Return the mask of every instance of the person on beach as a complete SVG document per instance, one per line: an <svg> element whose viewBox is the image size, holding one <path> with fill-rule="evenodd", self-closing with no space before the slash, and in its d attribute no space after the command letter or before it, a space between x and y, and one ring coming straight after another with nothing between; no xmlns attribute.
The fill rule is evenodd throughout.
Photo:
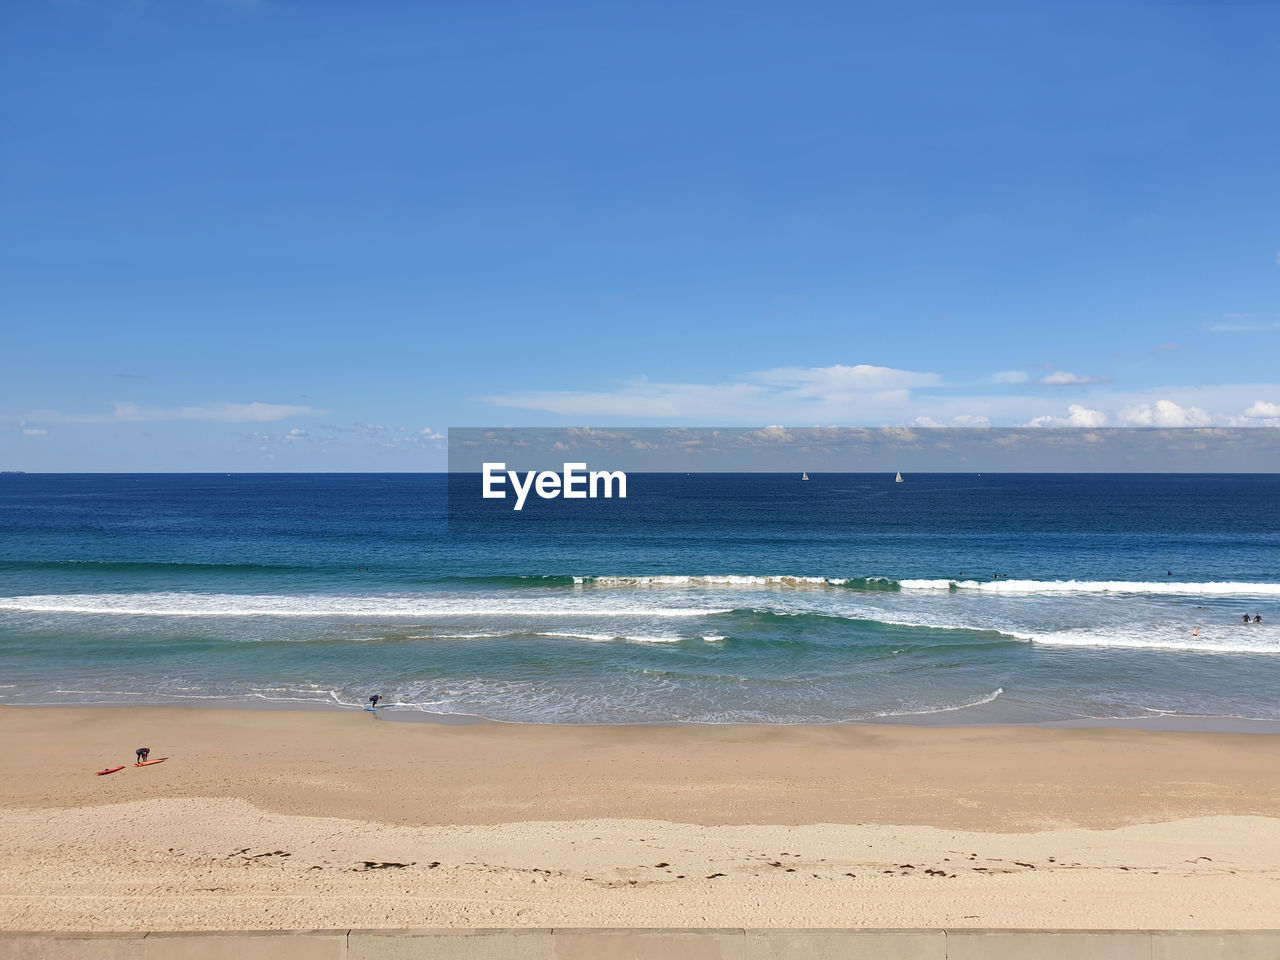
<svg viewBox="0 0 1280 960"><path fill-rule="evenodd" d="M149 747L139 747L136 751L137 763L141 764L146 762L150 752Z"/></svg>

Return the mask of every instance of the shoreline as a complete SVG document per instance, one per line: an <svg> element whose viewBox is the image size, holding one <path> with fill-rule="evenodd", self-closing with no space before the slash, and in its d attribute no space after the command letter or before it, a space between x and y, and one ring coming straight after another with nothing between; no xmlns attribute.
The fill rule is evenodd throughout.
<svg viewBox="0 0 1280 960"><path fill-rule="evenodd" d="M730 727L392 723L355 711L0 707L0 743L11 775L0 780L0 929L83 930L554 926L1233 928L1280 927L1274 904L1280 868L1280 736L1103 728L859 726ZM166 763L133 770L132 751L143 743ZM127 766L109 777L93 774L109 764Z"/></svg>
<svg viewBox="0 0 1280 960"><path fill-rule="evenodd" d="M623 724L619 725L402 722L358 709L240 709L161 706L103 707L2 707L0 711L0 751L7 757L11 776L0 779L0 808L20 805L27 799L69 806L138 799L200 795L244 799L289 813L329 815L325 795L289 789L275 771L305 771L316 787L344 797L342 810L385 822L508 823L507 809L526 819L588 816L678 819L707 824L865 822L1025 830L1063 823L1104 827L1191 815L1248 813L1280 817L1280 736L1113 726L859 724L789 725ZM120 786L121 777L84 778L107 765L132 764L135 745L151 745L153 755L174 757L144 791ZM436 783L425 797L411 774L434 767L449 771L451 783ZM454 804L457 795L483 787L489 791L487 806ZM958 796L983 796L982 815L968 816ZM872 783L893 788L887 795L870 788ZM734 806L724 806L724 794L736 794Z"/></svg>
<svg viewBox="0 0 1280 960"><path fill-rule="evenodd" d="M751 729L776 729L887 727L946 729L1002 728L1051 729L1112 729L1178 732L1280 735L1280 719L1227 716L1173 714L1130 717L1094 717L1080 716L1051 719L1008 719L986 703L955 710L825 722L768 723L662 720L614 724L513 721L472 714L434 712L392 704L379 707L377 720L392 723L422 723L445 726L488 724L508 726L593 728L610 729L629 727L644 728L713 729L736 727ZM94 710L173 709L227 711L345 714L367 712L361 705L319 701L207 700L177 698L163 703L52 703L0 704L0 710Z"/></svg>

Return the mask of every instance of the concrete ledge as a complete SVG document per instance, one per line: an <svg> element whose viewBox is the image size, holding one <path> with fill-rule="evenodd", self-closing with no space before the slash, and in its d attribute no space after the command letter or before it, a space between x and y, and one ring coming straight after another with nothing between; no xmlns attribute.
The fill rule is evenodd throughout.
<svg viewBox="0 0 1280 960"><path fill-rule="evenodd" d="M350 930L347 942L347 960L488 960L493 957L508 960L547 960L552 957L553 930L545 929L514 929L501 929Z"/></svg>
<svg viewBox="0 0 1280 960"><path fill-rule="evenodd" d="M278 931L202 932L150 932L143 940L142 960L347 960L348 931Z"/></svg>
<svg viewBox="0 0 1280 960"><path fill-rule="evenodd" d="M850 960L1026 960L1280 960L1280 929L1245 931L1008 930L756 929L505 928L495 929L173 932L103 934L85 933L0 932L0 960L461 960Z"/></svg>
<svg viewBox="0 0 1280 960"><path fill-rule="evenodd" d="M1031 956L1039 960L1075 960L1080 957L1095 960L1150 960L1152 935L1146 931L1028 931L962 930L947 934L947 960L1025 960Z"/></svg>
<svg viewBox="0 0 1280 960"><path fill-rule="evenodd" d="M745 931L741 929L582 929L557 929L553 931L553 960L677 960L745 960Z"/></svg>
<svg viewBox="0 0 1280 960"><path fill-rule="evenodd" d="M1280 931L1154 931L1152 935L1152 960L1277 960L1280 956Z"/></svg>
<svg viewBox="0 0 1280 960"><path fill-rule="evenodd" d="M90 933L16 933L0 932L0 960L142 960L145 933L96 934Z"/></svg>
<svg viewBox="0 0 1280 960"><path fill-rule="evenodd" d="M942 930L851 930L844 929L810 930L759 929L746 931L746 960L944 960L947 956L947 933Z"/></svg>

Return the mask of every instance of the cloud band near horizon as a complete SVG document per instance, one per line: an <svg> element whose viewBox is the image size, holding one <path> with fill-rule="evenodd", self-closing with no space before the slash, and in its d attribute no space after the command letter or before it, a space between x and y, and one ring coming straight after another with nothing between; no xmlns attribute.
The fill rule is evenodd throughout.
<svg viewBox="0 0 1280 960"><path fill-rule="evenodd" d="M980 382L947 383L941 374L861 364L803 368L783 367L749 373L718 383L660 382L638 377L605 390L530 390L479 397L492 406L537 411L564 417L682 422L898 425L913 426L1062 426L1087 427L1280 426L1280 383L1161 387L1125 392L1107 386L1111 378L1056 371L1034 380L1024 371L1000 371Z"/></svg>

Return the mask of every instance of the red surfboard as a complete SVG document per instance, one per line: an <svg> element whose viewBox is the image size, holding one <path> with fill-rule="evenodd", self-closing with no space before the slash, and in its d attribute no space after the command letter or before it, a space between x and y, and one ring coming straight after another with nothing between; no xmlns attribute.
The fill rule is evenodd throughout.
<svg viewBox="0 0 1280 960"><path fill-rule="evenodd" d="M140 762L134 764L135 767L142 767L163 762L169 758L166 757Z"/></svg>
<svg viewBox="0 0 1280 960"><path fill-rule="evenodd" d="M95 774L99 776L110 774L118 771L124 769L123 765L114 767L101 770Z"/></svg>

